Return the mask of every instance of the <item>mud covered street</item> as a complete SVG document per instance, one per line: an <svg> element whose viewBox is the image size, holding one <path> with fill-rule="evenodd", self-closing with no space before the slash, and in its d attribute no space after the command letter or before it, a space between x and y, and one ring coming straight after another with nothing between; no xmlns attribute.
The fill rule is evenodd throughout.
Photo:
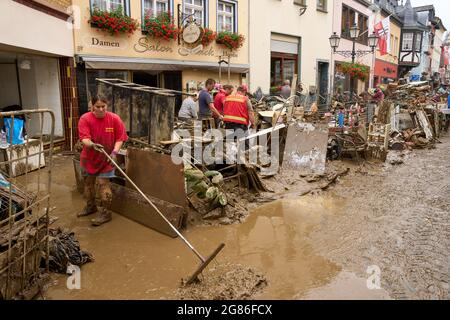
<svg viewBox="0 0 450 320"><path fill-rule="evenodd" d="M364 275L368 266L375 265L380 266L382 287L388 291L393 299L449 299L449 258L450 231L449 224L450 202L450 179L448 173L450 169L450 140L448 136L433 150L417 150L404 156L404 164L397 166L386 165L382 170L368 166L361 170L362 174L355 174L345 180L334 188L334 192L347 200L344 215L331 217L317 230L312 235L311 239L319 253L356 274Z"/></svg>
<svg viewBox="0 0 450 320"><path fill-rule="evenodd" d="M448 221L450 182L447 173L450 168L450 137L445 137L435 150L414 151L403 158L404 164L398 165L366 163L360 166L353 163L335 162L332 166L335 170L350 167L350 173L340 178L328 190L301 196L293 184L282 199L261 206L253 210L244 223L224 226L200 226L188 228L184 233L204 254L212 252L221 241L227 245L205 274L205 285L187 291L179 290L180 282L194 271L198 263L195 257L179 240L168 238L115 214L112 222L97 229L90 226L88 218L78 219L74 216L84 205L82 197L76 190L71 157L56 156L52 190L53 214L59 218L55 225L69 228L76 233L82 248L94 254L95 262L84 265L81 270L81 290L69 290L66 286L67 276L55 275L44 295L45 299L181 299L185 298L264 299L448 299L449 259L449 225ZM371 290L367 288L368 269L372 265L381 269L381 290ZM229 264L239 264L238 270L251 270L236 281L240 272L230 273ZM302 191L307 183L298 181ZM233 279L227 287L223 279ZM236 288L236 283L242 283L242 288Z"/></svg>

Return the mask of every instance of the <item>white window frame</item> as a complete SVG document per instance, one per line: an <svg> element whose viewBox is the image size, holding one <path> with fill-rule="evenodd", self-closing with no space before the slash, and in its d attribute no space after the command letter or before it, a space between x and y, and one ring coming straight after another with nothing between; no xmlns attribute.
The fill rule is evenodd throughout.
<svg viewBox="0 0 450 320"><path fill-rule="evenodd" d="M415 42L413 47L413 51L417 51L417 52L421 51L422 48L421 48L423 36L421 33L417 33L415 37L414 42Z"/></svg>
<svg viewBox="0 0 450 320"><path fill-rule="evenodd" d="M109 11L107 12L111 11L112 5L113 4L117 4L115 3L120 2L125 14L129 16L130 15L129 8L129 0L90 0L90 4L91 12L94 8L95 1L96 2L101 2L105 4L105 9L102 7L98 9Z"/></svg>
<svg viewBox="0 0 450 320"><path fill-rule="evenodd" d="M225 31L236 32L237 32L237 3L234 1L218 0L217 3L217 32ZM222 25L226 24L225 18L227 17L231 17L232 21L231 22L231 30L224 30L219 27L220 26L220 22L222 19ZM220 11L219 9L219 5L222 4L225 6L229 6L233 9L231 13L224 11Z"/></svg>
<svg viewBox="0 0 450 320"><path fill-rule="evenodd" d="M414 51L414 33L412 32L408 32L403 34L401 47L402 49L402 51ZM407 49L406 46L407 43L409 45ZM408 38L406 37L408 34Z"/></svg>
<svg viewBox="0 0 450 320"><path fill-rule="evenodd" d="M201 6L194 4L195 0L183 0L183 12L188 15L194 13L196 9L202 12L202 21L201 25L204 27L208 26L207 16L208 10L207 11L208 5L208 1L206 0L201 0L202 2L202 6Z"/></svg>
<svg viewBox="0 0 450 320"><path fill-rule="evenodd" d="M164 3L166 4L166 8L168 8L164 11L167 12L171 11L171 0L143 0L141 1L142 9L142 15L144 18L146 14L148 9L146 9L145 4L150 2L151 3L152 3L153 8L156 8L158 3ZM153 11L153 16L156 16L159 12L160 11Z"/></svg>

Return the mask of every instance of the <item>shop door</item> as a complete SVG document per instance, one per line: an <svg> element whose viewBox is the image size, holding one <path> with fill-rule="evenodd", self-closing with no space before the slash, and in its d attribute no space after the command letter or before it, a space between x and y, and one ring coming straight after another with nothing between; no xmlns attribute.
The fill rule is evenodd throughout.
<svg viewBox="0 0 450 320"><path fill-rule="evenodd" d="M318 62L318 87L319 101L319 105L322 106L326 105L327 101L328 89L329 65L329 63L323 62Z"/></svg>
<svg viewBox="0 0 450 320"><path fill-rule="evenodd" d="M151 74L147 72L135 71L133 73L133 83L134 83L151 87L158 87L158 75L156 74Z"/></svg>
<svg viewBox="0 0 450 320"><path fill-rule="evenodd" d="M164 87L166 89L181 91L183 90L182 79L182 73L177 71L175 72L165 72L163 73ZM183 97L180 95L176 95L175 115L176 114L178 114L179 110L181 107Z"/></svg>

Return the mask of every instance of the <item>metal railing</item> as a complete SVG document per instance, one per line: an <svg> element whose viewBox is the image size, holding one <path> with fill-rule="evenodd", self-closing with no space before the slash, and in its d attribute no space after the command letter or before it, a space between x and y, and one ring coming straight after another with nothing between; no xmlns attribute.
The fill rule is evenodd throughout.
<svg viewBox="0 0 450 320"><path fill-rule="evenodd" d="M0 299L31 298L33 290L39 287L39 281L49 269L49 219L53 146L53 142L55 127L55 117L52 111L47 109L7 112L0 112L0 124L2 119L8 119L9 127L5 129L8 138L5 144L4 135L0 151ZM14 144L15 126L19 126L25 130L26 134L21 144ZM50 136L49 150L44 150L44 129L46 137ZM31 127L35 134L30 139ZM50 126L46 125L49 118Z"/></svg>

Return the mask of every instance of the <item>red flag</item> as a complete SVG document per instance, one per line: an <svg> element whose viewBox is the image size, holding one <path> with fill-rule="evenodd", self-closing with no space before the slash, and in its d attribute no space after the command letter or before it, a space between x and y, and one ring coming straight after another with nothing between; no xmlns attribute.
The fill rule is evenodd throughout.
<svg viewBox="0 0 450 320"><path fill-rule="evenodd" d="M389 17L374 25L374 31L379 37L379 47L380 53L382 56L388 54L390 51L390 21Z"/></svg>

